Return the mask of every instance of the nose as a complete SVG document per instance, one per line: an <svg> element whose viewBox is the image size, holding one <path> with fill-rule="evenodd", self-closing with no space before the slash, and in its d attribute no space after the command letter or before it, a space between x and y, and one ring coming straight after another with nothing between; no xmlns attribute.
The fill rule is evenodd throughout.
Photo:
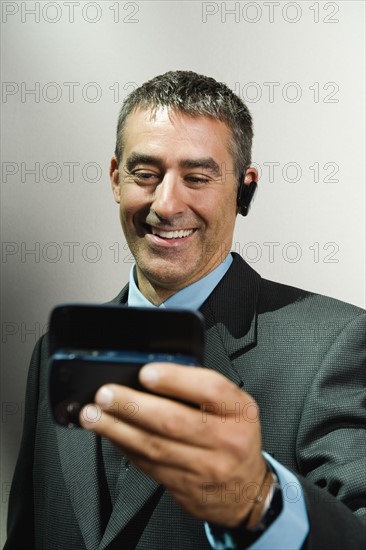
<svg viewBox="0 0 366 550"><path fill-rule="evenodd" d="M164 178L156 187L151 205L151 209L160 217L158 218L169 220L183 213L186 207L185 198L185 191L184 184L178 178L171 174L165 174Z"/></svg>

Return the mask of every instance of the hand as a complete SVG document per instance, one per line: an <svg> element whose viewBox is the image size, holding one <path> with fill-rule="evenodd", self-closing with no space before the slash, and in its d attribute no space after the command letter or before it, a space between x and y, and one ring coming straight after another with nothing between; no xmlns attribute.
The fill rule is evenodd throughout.
<svg viewBox="0 0 366 550"><path fill-rule="evenodd" d="M80 422L83 427L109 439L140 469L166 487L178 504L192 515L209 522L233 528L249 516L252 520L253 508L266 475L266 465L261 453L261 438L258 406L250 395L238 389L234 384L218 373L207 369L164 363L152 363L143 367L140 372L140 381L146 388L172 399L137 391L127 387L109 384L99 389L96 395L96 405L88 405L80 412ZM175 398L200 405L200 409L171 400ZM260 515L260 508L254 516Z"/></svg>

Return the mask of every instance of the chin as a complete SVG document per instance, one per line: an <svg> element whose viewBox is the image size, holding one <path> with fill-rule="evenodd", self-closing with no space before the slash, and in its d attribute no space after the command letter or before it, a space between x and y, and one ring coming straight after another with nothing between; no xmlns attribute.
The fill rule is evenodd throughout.
<svg viewBox="0 0 366 550"><path fill-rule="evenodd" d="M177 272L173 270L171 271L165 270L162 272L145 272L148 278L152 283L152 284L156 284L163 288L179 290L181 288L190 284L184 282L190 277L187 277L187 273L181 271Z"/></svg>
<svg viewBox="0 0 366 550"><path fill-rule="evenodd" d="M190 270L188 273L185 265L177 267L176 262L165 262L158 268L154 269L152 265L142 266L141 270L146 278L154 285L158 285L163 288L176 289L182 288L190 283L192 277Z"/></svg>

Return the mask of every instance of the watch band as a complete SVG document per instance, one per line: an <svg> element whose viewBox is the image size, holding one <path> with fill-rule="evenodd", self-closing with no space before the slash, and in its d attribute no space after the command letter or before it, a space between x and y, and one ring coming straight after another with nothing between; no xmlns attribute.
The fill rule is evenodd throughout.
<svg viewBox="0 0 366 550"><path fill-rule="evenodd" d="M274 479L274 489L271 493L270 500L267 507L265 508L264 513L257 524L254 529L247 529L245 525L240 525L233 530L232 539L236 546L236 550L242 550L247 548L263 535L264 533L280 514L283 506L282 499L282 492L279 485L277 477L273 473Z"/></svg>
<svg viewBox="0 0 366 550"><path fill-rule="evenodd" d="M238 526L234 528L229 528L221 526L210 524L210 530L214 538L222 543L222 548L243 550L247 548L262 536L266 530L275 520L280 514L283 508L282 497L282 492L276 474L270 469L273 481L272 488L267 496L268 500L264 507L263 513L256 526L252 529L247 529L247 518Z"/></svg>

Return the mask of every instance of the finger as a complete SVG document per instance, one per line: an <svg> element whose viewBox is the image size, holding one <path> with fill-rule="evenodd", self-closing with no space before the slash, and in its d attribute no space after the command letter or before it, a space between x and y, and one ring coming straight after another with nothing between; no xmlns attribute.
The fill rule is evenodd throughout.
<svg viewBox="0 0 366 550"><path fill-rule="evenodd" d="M254 401L250 395L242 391L234 384L222 375L214 371L204 368L184 366L170 363L149 363L140 370L139 379L142 384L149 389L155 392L203 405L206 403L220 403L224 401L232 405L238 398L245 403L249 401Z"/></svg>
<svg viewBox="0 0 366 550"><path fill-rule="evenodd" d="M120 448L122 452L130 458L134 456L154 464L169 465L184 471L195 471L195 465L200 465L204 457L208 457L208 450L193 447L187 444L168 439L158 434L149 432L139 427L122 421L109 414L96 405L89 405L81 410L79 419L82 427L99 435L108 438L113 443Z"/></svg>
<svg viewBox="0 0 366 550"><path fill-rule="evenodd" d="M96 402L102 410L115 417L116 421L126 422L147 431L171 440L188 444L193 447L208 448L214 448L220 444L220 435L225 429L220 418L208 415L206 411L201 411L166 398L138 391L125 386L109 384L99 389L95 397Z"/></svg>

